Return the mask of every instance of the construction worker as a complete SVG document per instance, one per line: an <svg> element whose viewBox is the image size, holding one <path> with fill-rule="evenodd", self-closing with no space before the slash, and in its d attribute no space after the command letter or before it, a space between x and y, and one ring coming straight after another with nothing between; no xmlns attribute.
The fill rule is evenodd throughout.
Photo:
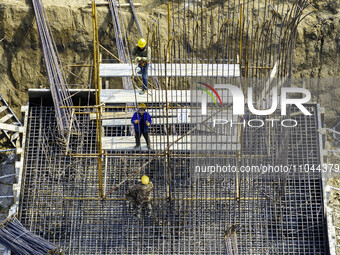
<svg viewBox="0 0 340 255"><path fill-rule="evenodd" d="M146 40L144 38L140 38L142 39L139 39L138 43L134 48L132 51L132 56L133 62L138 63L138 68L139 66L140 70L137 74L142 74L143 86L142 90L141 90L140 94L144 94L147 89L148 85L147 77L148 75L147 71L148 67L148 65L151 61L151 49L147 44Z"/></svg>
<svg viewBox="0 0 340 255"><path fill-rule="evenodd" d="M146 141L147 147L150 151L152 148L150 145L150 140L148 132L148 129L152 122L151 116L150 115L146 110L146 106L144 103L140 103L142 104L139 104L138 111L134 113L133 118L132 116L131 122L134 126L135 134L136 145L133 149L139 149L140 147L140 138L143 133L143 135Z"/></svg>
<svg viewBox="0 0 340 255"><path fill-rule="evenodd" d="M146 215L151 216L152 209L151 200L151 193L153 189L153 185L148 176L144 175L141 179L141 183L138 183L128 190L126 194L126 199L131 202L133 209L134 209L136 218L141 219L141 215L143 207L144 205L148 213Z"/></svg>

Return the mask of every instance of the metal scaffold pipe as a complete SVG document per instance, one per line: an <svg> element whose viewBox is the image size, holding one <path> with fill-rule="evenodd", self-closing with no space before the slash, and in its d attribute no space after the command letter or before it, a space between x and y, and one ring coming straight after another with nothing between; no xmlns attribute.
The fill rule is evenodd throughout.
<svg viewBox="0 0 340 255"><path fill-rule="evenodd" d="M100 58L99 47L98 29L97 20L97 14L95 0L92 0L92 12L93 32L93 36L94 58L94 78L95 88L96 104L97 106L101 105L100 100L100 96L101 88L99 72L99 61L100 63L99 56ZM99 197L102 198L104 197L103 184L103 179L102 166L103 162L102 143L102 124L101 126L102 107L96 107L96 132L97 148L98 154L97 161L98 175Z"/></svg>

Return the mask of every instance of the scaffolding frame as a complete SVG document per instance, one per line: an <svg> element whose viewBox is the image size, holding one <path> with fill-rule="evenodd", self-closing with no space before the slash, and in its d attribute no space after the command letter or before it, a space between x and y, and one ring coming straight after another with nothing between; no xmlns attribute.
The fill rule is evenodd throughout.
<svg viewBox="0 0 340 255"><path fill-rule="evenodd" d="M134 136L127 124L103 125L105 115L112 113L129 113L133 107L130 102L124 103L113 100L109 102L103 100L99 67L101 62L95 1L92 1L94 64L95 103L91 107L84 102L77 106L69 107L79 123L79 133L68 136L67 156L60 148L53 129L55 109L44 104L30 107L25 165L19 214L20 220L26 228L61 247L68 254L272 254L325 254L328 249L323 207L321 173L292 173L286 174L251 172L239 172L242 166L267 164L280 165L319 164L318 114L316 105L307 105L313 116L288 115L302 125L289 131L278 124L273 127L268 123L261 127L223 126L215 129L210 125L213 117L226 118L241 122L241 118L235 118L231 111L230 94L226 91L218 91L224 101L219 107L212 98L207 97L207 115L202 117L201 112L203 93L198 84L233 84L246 91L249 86L255 89L254 99L258 102L257 108L265 107L269 103L262 100L263 95L268 96L273 85L290 86L290 80L296 27L310 7L307 1L299 0L292 4L281 1L267 1L264 5L238 0L225 5L221 3L216 8L207 1L195 3L173 1L168 6L168 26L166 46L161 47L162 35L159 18L149 27L147 37L151 45L155 62L169 66L173 63L203 64L218 63L238 64L241 69L241 77L216 76L210 79L203 77L198 78L157 76L158 85L150 84L161 91L153 101L150 93L140 97L135 89L130 92L136 104L145 102L154 119L158 118L149 130L155 137L155 144L165 145L154 150L103 149L103 137L125 138ZM132 208L124 198L127 191L144 173L150 177L155 187L153 194L153 215L138 221L133 217ZM211 165L233 165L237 171L212 174L196 168ZM190 121L180 121L178 116L190 110ZM243 117L249 121L260 118L246 111ZM281 119L279 111L275 111L271 117ZM298 112L297 108L291 107L287 113ZM219 16L215 17L214 12L218 9ZM208 30L208 22L214 29ZM217 39L208 41L209 36ZM216 29L219 35L212 35ZM126 121L131 117L121 117Z"/></svg>
<svg viewBox="0 0 340 255"><path fill-rule="evenodd" d="M276 174L243 173L238 176L234 173L209 175L197 174L190 168L201 160L207 164L213 162L221 164L236 163L239 159L238 154L220 155L221 152L212 153L210 161L190 154L183 158L178 151L176 156L170 155L171 182L171 201L167 195L166 164L164 156L155 158L152 163L143 168L142 174L147 174L155 184L155 190L153 194L153 216L140 222L135 220L131 209L124 198L125 191L139 180L132 178L118 186L124 180L136 169L148 162L150 155L137 156L123 151L111 153L103 163L104 182L103 186L106 193L113 187L119 186L104 200L98 197L98 177L96 157L92 158L65 156L62 151L52 145L54 134L49 125L55 122L53 108L48 106L30 107L25 165L25 171L19 215L24 226L62 248L67 253L109 254L134 253L148 254L153 253L208 253L225 254L229 241L236 237L238 254L247 254L251 251L261 254L269 253L322 254L326 251L326 227L323 214L321 174L316 172L312 176L301 173L290 175L285 180ZM320 157L318 147L319 135L315 129L318 119L315 105L311 105L307 107L313 114L312 118L299 115L294 117L303 125L290 134L289 164L300 164L308 152L308 163L318 164ZM266 155L267 141L263 140L261 132L269 131L246 127L245 136L256 131L258 134L252 145L244 141L243 150L245 154L255 143L260 148L261 158L250 155L241 158L244 164L258 164L266 160L270 162L271 156ZM96 152L96 123L90 120L87 114L82 114L79 118L86 141L79 141L71 146L71 152L81 144L86 144L83 152ZM238 228L235 232L230 232L228 240L225 233L233 224ZM272 147L278 148L274 137Z"/></svg>

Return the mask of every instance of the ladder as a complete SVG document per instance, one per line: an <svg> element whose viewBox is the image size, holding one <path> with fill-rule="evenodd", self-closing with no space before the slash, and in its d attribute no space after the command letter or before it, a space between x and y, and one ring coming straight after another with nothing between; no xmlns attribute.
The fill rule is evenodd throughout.
<svg viewBox="0 0 340 255"><path fill-rule="evenodd" d="M22 125L22 124L16 116L15 114L9 106L5 99L3 98L1 94L0 95L0 129L5 135L14 147L16 147L16 142L20 136L19 127L23 126Z"/></svg>

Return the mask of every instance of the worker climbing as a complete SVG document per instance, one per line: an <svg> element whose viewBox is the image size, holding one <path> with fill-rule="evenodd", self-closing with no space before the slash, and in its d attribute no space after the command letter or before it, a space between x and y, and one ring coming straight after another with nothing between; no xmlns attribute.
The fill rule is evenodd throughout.
<svg viewBox="0 0 340 255"><path fill-rule="evenodd" d="M141 214L143 209L143 205L146 208L147 212L147 216L150 217L152 212L151 197L151 193L153 190L153 185L148 176L144 175L141 179L141 183L138 183L128 190L126 194L126 199L131 203L133 208L135 212L135 215L137 219L141 219Z"/></svg>
<svg viewBox="0 0 340 255"><path fill-rule="evenodd" d="M138 67L141 69L136 73L142 75L143 85L143 87L140 93L140 94L144 94L147 89L148 85L148 66L151 61L151 49L147 44L146 40L144 38L140 38L137 44L132 51L132 58L133 62L138 63Z"/></svg>
<svg viewBox="0 0 340 255"><path fill-rule="evenodd" d="M152 121L150 114L146 111L146 106L144 103L140 103L142 104L139 104L138 111L134 113L133 118L132 116L131 122L134 126L135 134L136 145L133 149L139 149L140 147L140 138L143 133L143 135L146 141L147 147L150 151L152 148L150 144L150 140L148 132Z"/></svg>

